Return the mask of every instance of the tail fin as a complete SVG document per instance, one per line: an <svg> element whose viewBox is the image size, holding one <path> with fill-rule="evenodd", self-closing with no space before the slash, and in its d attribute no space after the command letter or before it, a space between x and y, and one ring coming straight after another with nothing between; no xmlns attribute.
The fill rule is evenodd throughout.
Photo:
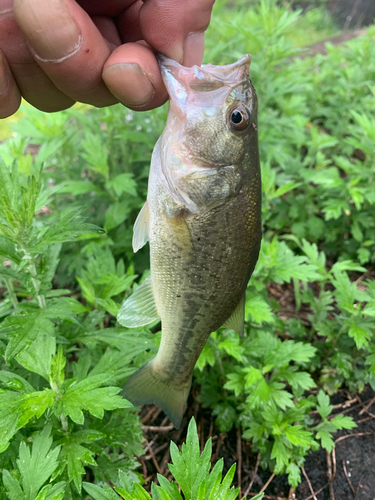
<svg viewBox="0 0 375 500"><path fill-rule="evenodd" d="M152 360L144 366L133 375L125 384L122 392L122 396L130 401L136 406L153 403L163 410L170 419L176 429L180 427L191 385L191 381L187 384L182 386L173 384L173 382L168 382L162 379L160 375L153 367L153 360Z"/></svg>

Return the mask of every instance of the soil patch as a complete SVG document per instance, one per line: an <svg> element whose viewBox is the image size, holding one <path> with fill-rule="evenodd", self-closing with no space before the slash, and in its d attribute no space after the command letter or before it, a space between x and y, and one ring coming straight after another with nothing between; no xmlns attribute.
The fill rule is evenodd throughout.
<svg viewBox="0 0 375 500"><path fill-rule="evenodd" d="M261 459L252 448L251 442L242 440L239 428L228 433L220 433L214 423L214 419L208 410L201 408L197 402L198 388L193 388L188 407L180 429L174 430L168 420L160 410L152 405L144 406L141 416L146 442L145 454L139 458L148 490L152 481L157 481L157 473L161 473L171 480L168 465L170 461L169 441L173 440L179 447L185 441L189 421L193 415L196 420L202 450L208 438L212 437L213 451L213 463L223 456L225 463L225 472L229 469L233 463L237 462L237 470L234 486L241 485L241 498L246 492L248 500L263 489L266 499L279 500L375 500L375 392L369 387L359 396L352 396L343 389L331 399L334 406L333 416L342 413L352 416L357 424L356 428L336 433L334 437L336 446L330 455L324 449L308 455L304 469L304 479L295 492L288 484L286 475L274 476L268 471L263 471L259 465ZM318 417L313 412L312 417Z"/></svg>

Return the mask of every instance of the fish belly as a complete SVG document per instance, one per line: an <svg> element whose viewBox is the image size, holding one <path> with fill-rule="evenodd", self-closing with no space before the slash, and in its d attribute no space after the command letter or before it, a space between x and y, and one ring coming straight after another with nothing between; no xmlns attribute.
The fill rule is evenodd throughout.
<svg viewBox="0 0 375 500"><path fill-rule="evenodd" d="M242 298L258 257L261 236L260 219L257 209L259 204L250 201L260 196L260 186L254 181L249 189L244 190L235 197L199 216L189 216L183 212L172 218L161 207L151 223L150 240L151 272L154 293L158 310L162 320L162 338L157 360L158 365L166 377L178 384L185 384L190 380L196 362L210 333L220 327L231 315Z"/></svg>

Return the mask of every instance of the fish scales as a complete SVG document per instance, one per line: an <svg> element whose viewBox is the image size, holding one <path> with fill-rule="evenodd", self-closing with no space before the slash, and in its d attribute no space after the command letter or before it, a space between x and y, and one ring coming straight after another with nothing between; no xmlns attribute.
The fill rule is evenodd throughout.
<svg viewBox="0 0 375 500"><path fill-rule="evenodd" d="M154 312L162 319L162 337L158 353L153 360L135 374L124 386L123 395L136 405L155 403L165 411L177 428L180 424L191 384L192 374L196 362L210 333L218 329L233 315L243 323L244 309L243 297L258 257L261 238L261 186L257 134L257 109L256 94L248 76L249 55L234 64L222 67L184 68L177 63L163 58L161 64L163 78L170 95L170 109L166 127L154 150L151 165L147 203L135 226L135 247L143 246L148 237L150 244L151 294L154 301ZM138 326L143 321L131 321L133 310L136 306L136 294L123 304L119 317L120 323L126 326Z"/></svg>

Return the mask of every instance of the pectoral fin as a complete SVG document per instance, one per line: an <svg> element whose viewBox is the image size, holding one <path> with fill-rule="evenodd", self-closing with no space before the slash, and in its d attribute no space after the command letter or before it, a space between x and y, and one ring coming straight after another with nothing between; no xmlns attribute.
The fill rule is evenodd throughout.
<svg viewBox="0 0 375 500"><path fill-rule="evenodd" d="M133 233L133 238L132 242L133 248L134 253L135 253L146 244L149 239L149 210L147 200L139 213L135 223Z"/></svg>
<svg viewBox="0 0 375 500"><path fill-rule="evenodd" d="M246 292L245 292L233 313L223 325L223 327L236 331L239 335L243 336L244 332L244 322L245 312Z"/></svg>
<svg viewBox="0 0 375 500"><path fill-rule="evenodd" d="M155 303L151 283L151 277L149 277L136 290L123 304L118 314L117 319L120 324L128 328L134 328L146 325L156 320L160 317Z"/></svg>

